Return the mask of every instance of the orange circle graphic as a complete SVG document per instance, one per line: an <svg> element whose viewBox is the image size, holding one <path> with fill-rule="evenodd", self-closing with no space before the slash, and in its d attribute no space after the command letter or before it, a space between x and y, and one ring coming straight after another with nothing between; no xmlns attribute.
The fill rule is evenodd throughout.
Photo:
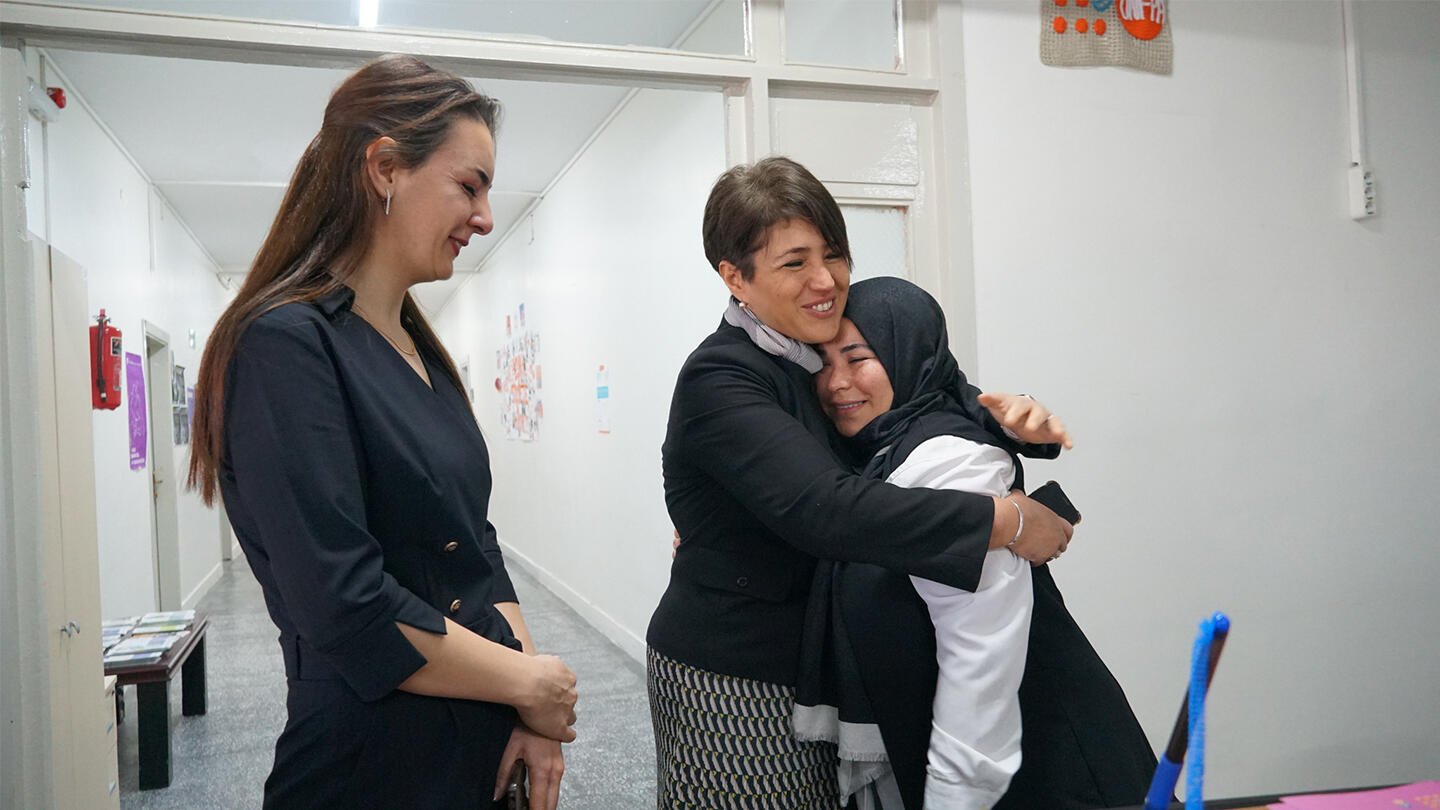
<svg viewBox="0 0 1440 810"><path fill-rule="evenodd" d="M1166 8L1164 0L1119 0L1116 4L1117 12L1126 30L1134 37L1141 40L1152 40L1161 33L1166 15Z"/></svg>

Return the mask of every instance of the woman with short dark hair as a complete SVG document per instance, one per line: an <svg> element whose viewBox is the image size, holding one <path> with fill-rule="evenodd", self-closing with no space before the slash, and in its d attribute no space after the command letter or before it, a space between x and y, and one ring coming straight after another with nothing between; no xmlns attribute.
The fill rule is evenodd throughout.
<svg viewBox="0 0 1440 810"><path fill-rule="evenodd" d="M970 493L904 489L856 476L837 457L834 430L819 408L811 376L821 365L812 344L830 340L839 328L848 289L851 259L843 216L825 186L796 162L778 156L724 172L713 188L703 216L705 255L732 294L722 324L687 358L677 380L663 452L666 503L680 537L669 585L648 627L648 679L657 750L658 807L834 808L837 802L835 745L794 740L790 725L802 624L817 558L867 562L962 588L975 588L987 550L1007 546L1032 563L1047 560L1069 542L1070 526L1024 495L1006 501ZM1051 454L1049 445L1024 445L1021 452Z"/></svg>
<svg viewBox="0 0 1440 810"><path fill-rule="evenodd" d="M475 91L465 80L411 57L391 55L363 66L334 91L318 133L301 158L268 236L236 297L219 319L204 352L199 376L189 479L209 505L219 491L280 636L288 687L288 716L265 787L265 807L477 807L489 802L517 756L530 766L533 808L555 809L563 763L559 742L574 739L575 676L557 657L535 655L487 512L491 478L487 451L453 362L407 291L414 284L449 277L463 244L494 227L487 195L494 176L498 102Z"/></svg>

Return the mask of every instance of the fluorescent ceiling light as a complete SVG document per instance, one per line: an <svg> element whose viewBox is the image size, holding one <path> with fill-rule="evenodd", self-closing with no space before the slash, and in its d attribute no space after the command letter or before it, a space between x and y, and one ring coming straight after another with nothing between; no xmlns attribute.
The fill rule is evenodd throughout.
<svg viewBox="0 0 1440 810"><path fill-rule="evenodd" d="M358 22L359 26L369 28L377 26L378 22L378 16L379 0L360 0L359 7L359 17Z"/></svg>

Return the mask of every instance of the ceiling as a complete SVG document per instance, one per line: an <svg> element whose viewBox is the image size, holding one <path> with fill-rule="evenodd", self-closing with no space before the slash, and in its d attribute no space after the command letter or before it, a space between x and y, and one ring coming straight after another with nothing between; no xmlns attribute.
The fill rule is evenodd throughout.
<svg viewBox="0 0 1440 810"><path fill-rule="evenodd" d="M269 228L297 159L319 127L328 96L350 71L57 50L48 52L61 73L119 141L219 265L223 276L243 275ZM496 180L491 200L497 229L489 238L473 240L456 261L454 279L417 286L416 297L427 310L435 313L478 268L485 256L558 176L627 94L628 88L469 78L478 89L501 100L504 110L498 138ZM480 30L481 9L489 9L509 33L613 44L671 46L711 4L708 0L605 0L506 2L404 2L381 0L379 20L415 27L437 25L442 19L460 30ZM257 14L271 6L303 11L309 21L351 25L355 6L351 0L292 3L165 2L159 0L100 3L172 11Z"/></svg>
<svg viewBox="0 0 1440 810"><path fill-rule="evenodd" d="M743 52L742 0L373 0L378 26L605 45L630 45L646 47L675 47L680 35L703 13L713 12L732 19L735 36L727 40L724 52L736 54ZM83 5L199 16L216 16L356 27L363 0L87 0Z"/></svg>

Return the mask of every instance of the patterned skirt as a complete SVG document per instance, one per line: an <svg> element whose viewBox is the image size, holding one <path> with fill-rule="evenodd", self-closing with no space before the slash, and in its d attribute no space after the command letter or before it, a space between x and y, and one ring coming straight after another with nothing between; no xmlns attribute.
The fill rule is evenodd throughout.
<svg viewBox="0 0 1440 810"><path fill-rule="evenodd" d="M822 742L796 742L791 731L794 688L705 671L667 658L650 648L647 658L648 686L657 757L657 805L659 809L696 808L707 810L832 810L839 807L836 745Z"/></svg>

